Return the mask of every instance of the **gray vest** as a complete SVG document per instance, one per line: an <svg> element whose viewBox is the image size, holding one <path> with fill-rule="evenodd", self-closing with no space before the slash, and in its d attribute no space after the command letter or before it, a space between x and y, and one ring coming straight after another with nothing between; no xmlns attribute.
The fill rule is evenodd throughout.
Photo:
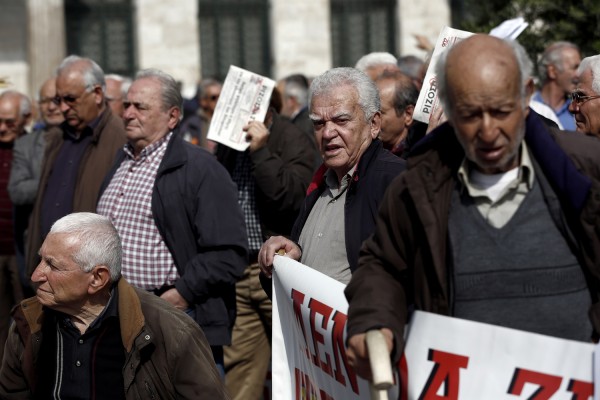
<svg viewBox="0 0 600 400"><path fill-rule="evenodd" d="M453 261L452 286L454 301L453 315L461 318L563 338L590 342L592 329L587 313L591 300L584 275L578 262L552 218L545 203L541 189L537 181L509 222L498 230L487 223L466 191L461 194L458 188L454 190L449 219L449 234Z"/></svg>

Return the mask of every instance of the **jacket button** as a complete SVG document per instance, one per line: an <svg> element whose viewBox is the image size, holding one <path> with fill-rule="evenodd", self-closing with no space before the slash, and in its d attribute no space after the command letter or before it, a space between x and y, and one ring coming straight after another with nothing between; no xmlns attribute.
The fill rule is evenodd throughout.
<svg viewBox="0 0 600 400"><path fill-rule="evenodd" d="M145 335L145 339L148 340L150 340L150 335Z"/></svg>

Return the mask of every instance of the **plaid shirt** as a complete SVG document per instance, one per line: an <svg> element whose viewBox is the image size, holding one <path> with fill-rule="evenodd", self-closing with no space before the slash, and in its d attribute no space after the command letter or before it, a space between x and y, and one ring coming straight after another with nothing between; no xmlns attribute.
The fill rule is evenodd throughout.
<svg viewBox="0 0 600 400"><path fill-rule="evenodd" d="M244 214L246 225L250 252L256 251L260 250L263 242L261 226L255 196L255 181L251 174L252 168L252 163L248 151L238 154L232 176L232 180L238 185L238 201Z"/></svg>
<svg viewBox="0 0 600 400"><path fill-rule="evenodd" d="M165 285L173 285L179 276L172 256L155 224L151 208L151 200L157 171L165 153L168 143L172 136L172 132L163 138L143 149L136 160L133 154L132 149L128 143L124 148L126 156L100 199L97 209L99 214L108 216L118 231L121 238L123 250L122 271L124 277L134 286L148 290L157 289Z"/></svg>

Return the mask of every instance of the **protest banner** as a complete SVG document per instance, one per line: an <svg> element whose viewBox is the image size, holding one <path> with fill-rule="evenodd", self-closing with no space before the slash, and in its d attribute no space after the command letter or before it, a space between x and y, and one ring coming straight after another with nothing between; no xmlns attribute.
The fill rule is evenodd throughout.
<svg viewBox="0 0 600 400"><path fill-rule="evenodd" d="M210 124L207 139L220 143L239 151L247 150L249 143L245 140L246 135L243 128L248 122L254 120L263 122L267 112L272 91L275 85L275 81L235 66L230 66Z"/></svg>
<svg viewBox="0 0 600 400"><path fill-rule="evenodd" d="M390 399L522 399L566 399L587 400L592 398L594 388L592 371L595 344L562 339L475 322L415 311L408 326L405 352L398 365L403 384L392 388L388 393ZM348 363L345 349L347 310L348 306L343 293L345 285L286 257L276 256L274 263L273 286L272 399L348 400L369 399L368 383L355 375Z"/></svg>

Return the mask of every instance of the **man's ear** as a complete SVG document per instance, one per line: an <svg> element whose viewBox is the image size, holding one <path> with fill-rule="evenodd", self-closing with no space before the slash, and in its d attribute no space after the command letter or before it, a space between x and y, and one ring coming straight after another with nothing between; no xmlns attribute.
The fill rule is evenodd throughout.
<svg viewBox="0 0 600 400"><path fill-rule="evenodd" d="M94 267L94 268L91 272L88 288L88 294L92 295L98 293L111 284L110 271L108 267L104 265L99 265Z"/></svg>
<svg viewBox="0 0 600 400"><path fill-rule="evenodd" d="M93 89L92 90L95 100L95 103L98 105L102 104L105 98L104 93L101 86L99 85L94 85Z"/></svg>
<svg viewBox="0 0 600 400"><path fill-rule="evenodd" d="M412 125L413 119L414 110L415 106L413 105L407 105L404 111L404 121L406 126L409 127Z"/></svg>
<svg viewBox="0 0 600 400"><path fill-rule="evenodd" d="M558 70L555 65L551 64L547 66L547 75L549 79L555 80L556 79Z"/></svg>
<svg viewBox="0 0 600 400"><path fill-rule="evenodd" d="M181 111L176 107L172 107L169 111L169 117L168 126L170 130L172 130L179 124L180 120Z"/></svg>
<svg viewBox="0 0 600 400"><path fill-rule="evenodd" d="M381 130L381 114L378 110L373 116L371 120L370 129L370 131L372 139L376 139L378 136Z"/></svg>

